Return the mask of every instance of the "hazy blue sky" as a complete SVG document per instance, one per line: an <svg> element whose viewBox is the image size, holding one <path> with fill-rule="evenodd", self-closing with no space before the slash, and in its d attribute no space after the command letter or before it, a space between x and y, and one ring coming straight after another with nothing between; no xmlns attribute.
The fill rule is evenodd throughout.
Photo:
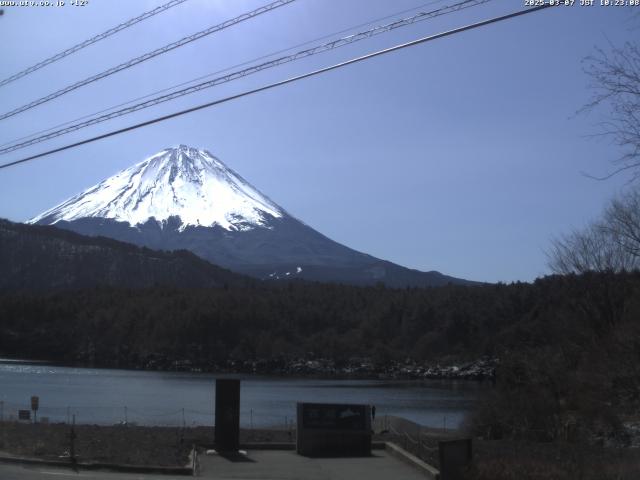
<svg viewBox="0 0 640 480"><path fill-rule="evenodd" d="M574 114L590 97L580 61L595 48L637 37L628 8L575 6L550 9L418 46L306 80L9 169L0 171L0 216L21 222L165 147L182 143L206 148L298 218L333 239L351 247L409 267L483 281L531 280L547 272L545 253L550 237L580 226L599 213L606 200L624 185L625 177L597 183L580 173L606 174L610 160L620 154L610 143L589 138L599 117ZM0 144L113 105L284 48L426 3L414 0L298 0L292 4L193 43L0 123ZM0 110L7 111L142 53L267 3L253 0L192 0L0 89ZM0 20L0 77L4 78L70 46L166 1L89 0L87 7L8 7ZM522 0L495 0L489 4L421 23L353 45L221 86L0 158L2 163L133 123L436 32L521 8ZM452 2L429 2L428 11Z"/></svg>

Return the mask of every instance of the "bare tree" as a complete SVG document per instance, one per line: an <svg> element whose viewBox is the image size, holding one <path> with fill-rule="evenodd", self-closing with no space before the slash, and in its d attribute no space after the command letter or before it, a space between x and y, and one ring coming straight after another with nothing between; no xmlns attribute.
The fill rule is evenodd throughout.
<svg viewBox="0 0 640 480"><path fill-rule="evenodd" d="M622 155L614 161L615 168L610 174L602 178L608 178L623 171L631 171L633 180L638 180L640 176L640 46L635 43L627 42L621 47L611 46L610 52L597 48L595 53L584 60L586 64L584 71L590 78L590 87L594 93L591 101L580 111L589 112L599 107L606 108L605 120L600 123L601 130L599 134L610 138L622 149Z"/></svg>
<svg viewBox="0 0 640 480"><path fill-rule="evenodd" d="M609 52L597 47L594 54L586 58L584 71L590 78L590 87L593 92L592 100L580 111L588 112L601 108L606 110L599 135L608 137L621 148L622 154L614 162L615 169L602 179L611 177L623 171L630 171L632 180L640 180L640 44L627 42L621 47L610 45ZM549 266L553 272L562 274L592 271L617 271L640 269L640 189L636 188L610 202L601 218L585 228L552 240L551 250L547 253Z"/></svg>
<svg viewBox="0 0 640 480"><path fill-rule="evenodd" d="M628 254L612 237L601 224L595 223L582 230L577 230L565 236L552 240L551 250L547 253L549 266L553 272L559 274L582 273L591 271L602 272L612 272L636 269L638 265L638 258Z"/></svg>
<svg viewBox="0 0 640 480"><path fill-rule="evenodd" d="M640 190L634 189L626 193L626 194L611 201L604 214L604 218L603 227L608 233L627 254L633 257L640 258Z"/></svg>
<svg viewBox="0 0 640 480"><path fill-rule="evenodd" d="M629 271L640 268L640 190L634 190L624 195L611 201L601 219L580 230L576 230L569 234L552 240L552 247L547 254L549 267L556 274L582 273L590 271L607 272Z"/></svg>

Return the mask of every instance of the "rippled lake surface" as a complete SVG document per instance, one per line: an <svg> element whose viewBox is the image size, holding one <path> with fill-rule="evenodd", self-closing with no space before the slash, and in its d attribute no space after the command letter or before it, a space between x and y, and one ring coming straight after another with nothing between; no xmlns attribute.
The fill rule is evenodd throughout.
<svg viewBox="0 0 640 480"><path fill-rule="evenodd" d="M213 425L215 378L241 378L241 426L246 427L283 426L295 420L295 402L355 403L376 405L377 415L395 415L404 417L424 425L438 427L455 427L461 423L465 414L472 408L479 395L488 388L486 384L464 381L339 380L334 380L246 375L219 375L204 373L165 372L65 367L17 361L0 360L0 413L4 419L17 418L17 409L29 409L31 395L39 396L38 418L47 417L50 422L68 422L75 414L77 423L109 425L126 421L146 425Z"/></svg>

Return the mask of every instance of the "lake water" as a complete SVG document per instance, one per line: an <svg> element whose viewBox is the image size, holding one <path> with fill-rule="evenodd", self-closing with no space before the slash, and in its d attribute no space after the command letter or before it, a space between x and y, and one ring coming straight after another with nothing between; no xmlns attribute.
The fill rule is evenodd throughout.
<svg viewBox="0 0 640 480"><path fill-rule="evenodd" d="M427 426L442 427L445 422L447 427L457 427L486 386L475 382L455 381L347 380L327 380L241 375L220 375L200 373L166 372L81 368L65 367L0 360L0 415L5 419L16 419L18 409L29 409L31 395L39 396L38 418L48 417L50 422L67 422L75 414L77 423L109 425L125 421L148 425L213 425L215 379L228 377L241 378L241 426L246 427L282 426L294 420L296 401L375 404L378 417L386 414L401 416Z"/></svg>

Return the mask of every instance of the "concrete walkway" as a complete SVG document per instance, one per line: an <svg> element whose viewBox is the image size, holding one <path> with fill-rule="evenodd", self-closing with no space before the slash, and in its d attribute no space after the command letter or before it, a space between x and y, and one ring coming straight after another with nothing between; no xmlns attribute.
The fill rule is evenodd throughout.
<svg viewBox="0 0 640 480"><path fill-rule="evenodd" d="M115 472L92 471L81 470L75 473L71 468L9 464L0 464L0 479L5 480L184 480L192 477L154 474L114 473Z"/></svg>
<svg viewBox="0 0 640 480"><path fill-rule="evenodd" d="M297 455L294 451L270 450L257 450L235 458L227 458L216 455L199 455L200 466L199 477L208 479L229 480L252 480L256 479L277 480L351 480L355 479L376 480L425 480L425 476L416 469L402 462L383 450L375 450L371 457L327 458L309 458ZM107 480L182 480L190 477L172 475L91 471L82 470L75 472L68 468L59 467L9 464L0 464L0 480L80 480L84 479Z"/></svg>
<svg viewBox="0 0 640 480"><path fill-rule="evenodd" d="M373 455L369 457L327 458L309 458L301 456L291 451L274 451L258 450L249 451L247 455L229 459L216 455L199 455L200 469L201 478L242 480L247 479L292 480L296 479L313 480L351 480L355 479L378 480L400 479L413 480L422 480L426 478L419 471L391 456L385 450L374 450Z"/></svg>

